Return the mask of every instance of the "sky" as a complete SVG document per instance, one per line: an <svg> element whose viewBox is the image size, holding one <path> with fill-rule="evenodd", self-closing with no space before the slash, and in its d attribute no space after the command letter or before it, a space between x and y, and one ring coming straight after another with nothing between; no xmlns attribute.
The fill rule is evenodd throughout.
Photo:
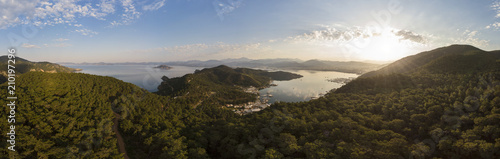
<svg viewBox="0 0 500 159"><path fill-rule="evenodd" d="M305 60L314 59L340 61L390 61L421 52L454 44L469 44L487 51L500 49L500 0L423 0L419 1L401 0L229 0L147 0L143 1L121 0L0 0L0 47L5 49L16 48L18 56L33 61L68 62L155 62L241 58L259 59L272 58L291 58Z"/></svg>

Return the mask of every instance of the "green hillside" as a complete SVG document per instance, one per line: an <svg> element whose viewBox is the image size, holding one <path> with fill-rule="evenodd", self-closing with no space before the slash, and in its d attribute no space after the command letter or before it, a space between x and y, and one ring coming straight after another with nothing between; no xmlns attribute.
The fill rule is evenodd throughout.
<svg viewBox="0 0 500 159"><path fill-rule="evenodd" d="M403 58L376 71L368 72L360 77L370 77L380 75L388 75L396 73L405 74L413 73L419 71L428 71L434 73L468 73L476 71L481 71L494 70L500 68L500 63L496 60L500 59L500 51L494 51L488 52L469 45L451 45L451 46L439 48Z"/></svg>
<svg viewBox="0 0 500 159"><path fill-rule="evenodd" d="M406 57L391 64L379 70L367 73L354 80L350 83L335 91L341 93L353 92L360 93L377 93L382 92L398 91L407 88L417 88L437 86L451 83L455 83L461 80L451 79L457 76L478 75L485 72L496 72L500 71L500 51L494 51L488 52L469 45L451 45L451 46L440 48L433 50L424 52L411 56Z"/></svg>
<svg viewBox="0 0 500 159"><path fill-rule="evenodd" d="M18 57L15 58L16 62L15 65L16 75L18 75L29 72L33 71L46 72L53 73L60 72L64 72L68 73L77 71L77 69L71 68L48 62L32 62L22 58ZM0 56L0 75L1 73L0 79L0 83L7 81L7 65L8 57L6 56Z"/></svg>
<svg viewBox="0 0 500 159"><path fill-rule="evenodd" d="M268 86L271 80L289 80L302 77L301 75L280 71L278 72L272 72L243 68L238 68L234 69L227 66L222 65L217 67L205 69L197 71L193 74L188 74L182 77L170 79L166 77L163 77L163 81L160 86L159 85L157 94L168 96L174 96L180 98L184 98L193 101L194 105L199 105L199 102L212 102L219 105L230 104L238 104L255 101L257 94L244 93L244 88L250 87L263 88Z"/></svg>

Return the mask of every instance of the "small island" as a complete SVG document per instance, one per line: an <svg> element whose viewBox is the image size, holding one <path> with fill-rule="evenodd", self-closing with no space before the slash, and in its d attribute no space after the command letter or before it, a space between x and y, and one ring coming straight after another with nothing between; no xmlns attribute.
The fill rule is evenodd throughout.
<svg viewBox="0 0 500 159"><path fill-rule="evenodd" d="M165 65L160 65L152 68L156 68L166 70L172 69L172 67Z"/></svg>

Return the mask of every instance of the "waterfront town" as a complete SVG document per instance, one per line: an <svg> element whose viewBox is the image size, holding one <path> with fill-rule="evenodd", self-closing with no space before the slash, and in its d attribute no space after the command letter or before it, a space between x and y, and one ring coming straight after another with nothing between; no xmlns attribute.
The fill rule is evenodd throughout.
<svg viewBox="0 0 500 159"><path fill-rule="evenodd" d="M263 98L260 97L259 90L258 88L252 86L247 88L242 88L244 89L246 93L251 93L256 94L258 95L255 101L253 102L249 102L242 104L226 104L225 107L228 108L233 109L234 112L240 115L244 115L260 111L270 106L269 102L269 98L273 97L270 93L263 95Z"/></svg>

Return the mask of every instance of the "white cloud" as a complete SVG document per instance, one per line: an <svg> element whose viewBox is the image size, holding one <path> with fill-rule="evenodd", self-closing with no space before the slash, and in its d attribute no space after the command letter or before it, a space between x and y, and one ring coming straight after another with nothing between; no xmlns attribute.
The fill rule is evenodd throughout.
<svg viewBox="0 0 500 159"><path fill-rule="evenodd" d="M49 26L61 24L66 24L70 26L80 27L83 25L78 23L81 18L93 18L104 21L110 22L111 26L124 25L129 25L139 18L141 14L136 8L139 7L146 11L151 11L159 9L165 5L166 0L156 0L148 4L145 4L131 0L103 0L95 1L73 0L59 0L55 1L49 0L25 0L21 1L11 0L0 0L0 29L4 29L21 24L32 24L36 26ZM118 16L108 16L113 14L118 14Z"/></svg>
<svg viewBox="0 0 500 159"><path fill-rule="evenodd" d="M96 35L99 33L88 29L83 28L85 29L78 29L74 31L77 32L83 35L93 37L91 36Z"/></svg>
<svg viewBox="0 0 500 159"><path fill-rule="evenodd" d="M394 30L393 32L396 36L400 36L402 38L399 40L409 40L414 42L419 43L425 44L426 42L425 38L421 35L415 33L407 30L400 30L396 32Z"/></svg>
<svg viewBox="0 0 500 159"><path fill-rule="evenodd" d="M462 32L462 36L459 38L452 39L452 40L454 43L467 44L473 45L477 47L485 47L489 45L489 41L488 40L484 40L477 38L478 32L479 31L464 30L466 31Z"/></svg>
<svg viewBox="0 0 500 159"><path fill-rule="evenodd" d="M408 30L402 30L391 28L387 28L384 30L379 30L368 27L346 27L339 25L333 26L321 26L325 28L321 30L314 30L308 33L305 33L301 35L289 37L283 41L295 43L305 43L318 45L333 46L337 46L350 43L358 43L368 41L371 39L383 36L387 38L395 38L400 40L398 41L408 41L412 43L425 44L427 41L427 37Z"/></svg>
<svg viewBox="0 0 500 159"><path fill-rule="evenodd" d="M25 43L24 42L21 46L21 47L26 48L39 48L41 47L36 45Z"/></svg>
<svg viewBox="0 0 500 159"><path fill-rule="evenodd" d="M59 41L60 42L69 40L70 39L59 38L58 39L54 39L54 41Z"/></svg>
<svg viewBox="0 0 500 159"><path fill-rule="evenodd" d="M327 28L323 30L316 30L312 31L309 33L305 33L302 35L297 36L293 37L289 37L288 40L299 42L322 43L320 42L335 43L339 43L348 42L358 38L364 38L378 35L381 33L374 32L364 29L360 27L340 28L341 29L327 27L329 28Z"/></svg>
<svg viewBox="0 0 500 159"><path fill-rule="evenodd" d="M139 18L141 14L140 12L136 11L135 6L132 0L121 0L122 5L124 10L120 21L113 21L109 24L111 24L111 26L128 25L131 24L134 20Z"/></svg>
<svg viewBox="0 0 500 159"><path fill-rule="evenodd" d="M9 0L1 0L0 3L0 24L0 28L4 29L10 27L20 24L32 24L39 26L62 24L71 24L77 21L78 18L91 17L101 20L106 20L103 18L110 13L114 13L114 5L113 7L114 0L102 0L100 4L93 4L89 2L84 4L79 0L61 0L57 1L41 0L25 0L21 1Z"/></svg>
<svg viewBox="0 0 500 159"><path fill-rule="evenodd" d="M102 3L95 5L100 7L102 12L107 13L114 13L115 11L114 5L113 5L115 2L115 0L103 0L100 2Z"/></svg>
<svg viewBox="0 0 500 159"><path fill-rule="evenodd" d="M143 6L142 9L148 11L152 11L157 10L165 5L165 1L167 0L156 0L156 1L148 5Z"/></svg>
<svg viewBox="0 0 500 159"><path fill-rule="evenodd" d="M18 25L16 24L21 23L24 18L19 18L22 17L32 17L34 13L35 8L38 2L37 0L27 0L23 1L11 0L0 0L0 29L4 29L13 26Z"/></svg>
<svg viewBox="0 0 500 159"><path fill-rule="evenodd" d="M488 29L492 28L496 29L500 29L500 22L496 22L494 23L489 25L484 28Z"/></svg>
<svg viewBox="0 0 500 159"><path fill-rule="evenodd" d="M35 8L35 13L34 18L38 19L41 22L37 24L35 19L35 24L45 25L66 24L70 24L76 22L76 18L85 17L91 17L95 18L99 20L105 20L104 17L111 13L109 8L112 8L112 3L107 3L107 1L103 1L99 4L100 8L93 7L91 3L87 3L82 5L77 4L78 0L63 0L52 3L46 2L44 3L40 3L36 9Z"/></svg>
<svg viewBox="0 0 500 159"><path fill-rule="evenodd" d="M224 20L224 16L228 15L229 14L242 5L243 0L216 0L212 3L216 11L218 16L219 16L220 20Z"/></svg>
<svg viewBox="0 0 500 159"><path fill-rule="evenodd" d="M491 6L492 9L496 11L496 16L494 17L500 18L500 1L494 1Z"/></svg>
<svg viewBox="0 0 500 159"><path fill-rule="evenodd" d="M500 1L494 1L490 7L496 12L495 18L500 18ZM492 24L486 26L485 29L500 29L500 22L497 21Z"/></svg>

